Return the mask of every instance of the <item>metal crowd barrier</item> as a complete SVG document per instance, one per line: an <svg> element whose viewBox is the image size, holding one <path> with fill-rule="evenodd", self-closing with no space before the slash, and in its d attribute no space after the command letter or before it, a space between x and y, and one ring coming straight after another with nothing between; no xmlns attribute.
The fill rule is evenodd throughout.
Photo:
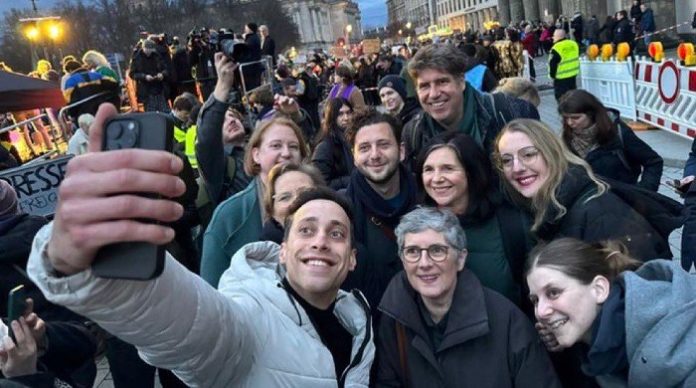
<svg viewBox="0 0 696 388"><path fill-rule="evenodd" d="M594 95L607 107L613 108L618 110L623 118L627 118L635 121L637 119L636 110L636 102L635 81L633 75L633 64L631 60L621 61L611 60L606 62L598 61L592 61L585 57L580 59L581 87Z"/></svg>
<svg viewBox="0 0 696 388"><path fill-rule="evenodd" d="M0 129L0 134L10 131L14 129L43 118L48 116L44 113L34 117L24 120Z"/></svg>

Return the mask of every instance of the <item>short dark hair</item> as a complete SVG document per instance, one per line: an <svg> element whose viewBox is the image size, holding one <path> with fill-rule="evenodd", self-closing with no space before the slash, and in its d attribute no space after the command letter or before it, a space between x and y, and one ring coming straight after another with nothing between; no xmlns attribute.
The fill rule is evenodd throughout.
<svg viewBox="0 0 696 388"><path fill-rule="evenodd" d="M287 241L293 222L294 216L298 209L307 203L314 200L325 200L333 202L340 206L344 211L350 221L350 237L351 245L354 249L356 247L355 240L355 230L353 222L353 213L351 204L346 198L330 188L323 186L319 186L301 191L288 210L288 214L285 220L283 241Z"/></svg>
<svg viewBox="0 0 696 388"><path fill-rule="evenodd" d="M347 138L350 145L352 148L354 145L356 136L360 129L364 127L376 124L385 123L389 125L398 145L401 141L402 124L399 119L386 113L382 113L370 107L369 109L359 112L355 115L350 129L347 133Z"/></svg>
<svg viewBox="0 0 696 388"><path fill-rule="evenodd" d="M188 97L183 95L180 95L175 98L172 108L177 110L180 111L186 111L191 112L193 109L193 103Z"/></svg>
<svg viewBox="0 0 696 388"><path fill-rule="evenodd" d="M258 25L255 23L251 22L246 25L253 33L256 33L258 30Z"/></svg>

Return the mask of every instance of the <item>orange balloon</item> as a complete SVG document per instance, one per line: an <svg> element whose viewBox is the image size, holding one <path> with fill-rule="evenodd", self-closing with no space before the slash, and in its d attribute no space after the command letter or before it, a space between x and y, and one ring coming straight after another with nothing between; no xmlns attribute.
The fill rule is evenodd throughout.
<svg viewBox="0 0 696 388"><path fill-rule="evenodd" d="M677 51L679 58L683 61L689 56L694 54L694 46L692 43L688 43L684 42L679 45Z"/></svg>

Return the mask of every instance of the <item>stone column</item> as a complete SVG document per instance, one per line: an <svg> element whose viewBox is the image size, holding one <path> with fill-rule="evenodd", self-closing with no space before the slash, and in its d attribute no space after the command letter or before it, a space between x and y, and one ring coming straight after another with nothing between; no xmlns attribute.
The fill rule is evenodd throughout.
<svg viewBox="0 0 696 388"><path fill-rule="evenodd" d="M540 19L539 5L537 1L531 0L527 0L523 2L524 8L525 20L532 22L533 21Z"/></svg>
<svg viewBox="0 0 696 388"><path fill-rule="evenodd" d="M510 11L510 0L498 0L498 11L499 19L498 19L502 26L507 26L510 22L511 18Z"/></svg>
<svg viewBox="0 0 696 388"><path fill-rule="evenodd" d="M525 19L524 8L524 0L510 0L510 15L512 23L517 23Z"/></svg>

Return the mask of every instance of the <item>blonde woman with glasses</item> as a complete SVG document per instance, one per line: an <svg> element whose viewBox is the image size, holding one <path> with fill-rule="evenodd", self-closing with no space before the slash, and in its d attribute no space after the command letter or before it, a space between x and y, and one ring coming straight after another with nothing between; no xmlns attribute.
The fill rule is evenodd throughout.
<svg viewBox="0 0 696 388"><path fill-rule="evenodd" d="M549 241L561 237L571 237L590 242L610 239L619 240L627 246L632 256L644 260L672 257L668 244L650 224L639 213L608 189L608 185L596 177L587 163L568 149L560 138L544 124L535 120L519 119L511 122L501 131L495 142L494 162L500 173L504 188L516 202L531 210L534 220L531 230L540 240Z"/></svg>

